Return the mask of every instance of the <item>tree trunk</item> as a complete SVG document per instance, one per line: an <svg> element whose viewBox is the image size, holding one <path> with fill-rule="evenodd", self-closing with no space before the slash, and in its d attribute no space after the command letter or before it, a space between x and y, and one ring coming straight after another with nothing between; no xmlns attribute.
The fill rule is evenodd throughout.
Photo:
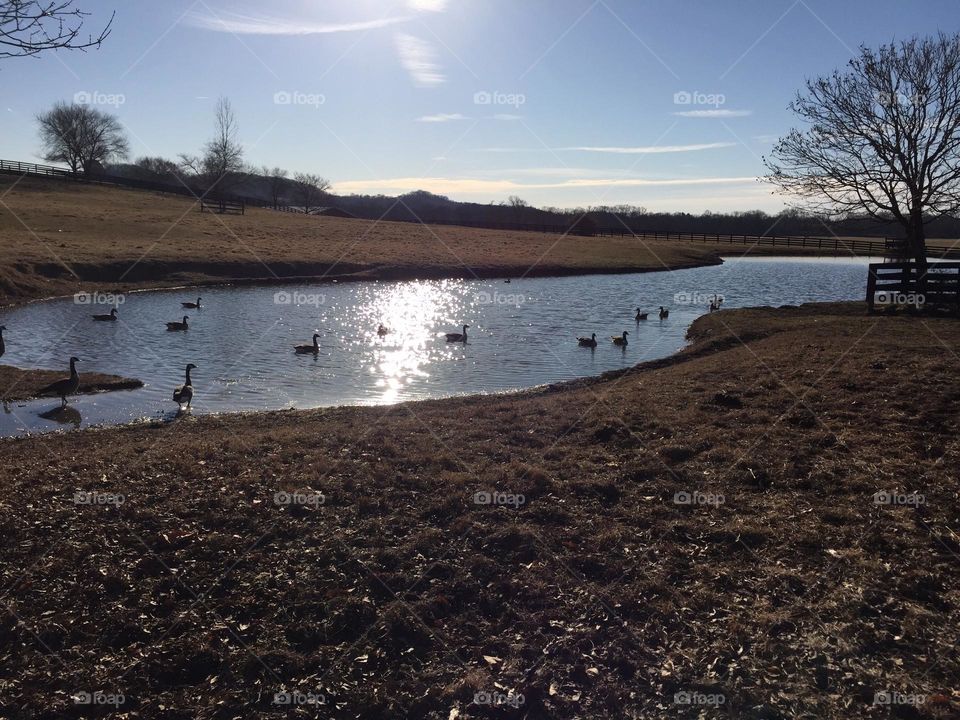
<svg viewBox="0 0 960 720"><path fill-rule="evenodd" d="M917 276L917 292L921 294L925 293L928 266L925 239L925 233L922 212L916 204L915 209L911 212L909 224L907 229L909 246L916 264Z"/></svg>

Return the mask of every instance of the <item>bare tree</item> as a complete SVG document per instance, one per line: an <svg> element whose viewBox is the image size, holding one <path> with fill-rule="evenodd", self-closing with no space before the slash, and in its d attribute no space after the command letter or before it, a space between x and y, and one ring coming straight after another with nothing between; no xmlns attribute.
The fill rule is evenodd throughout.
<svg viewBox="0 0 960 720"><path fill-rule="evenodd" d="M313 174L297 173L294 177L295 188L294 193L298 205L304 208L304 212L308 214L320 206L331 186L328 180L320 176Z"/></svg>
<svg viewBox="0 0 960 720"><path fill-rule="evenodd" d="M161 157L152 157L146 156L138 159L134 165L152 175L159 176L165 179L175 178L179 176L179 167L175 162Z"/></svg>
<svg viewBox="0 0 960 720"><path fill-rule="evenodd" d="M280 200L289 183L287 171L277 167L271 169L267 166L263 166L261 171L262 175L268 179L268 186L274 209L278 209L280 204Z"/></svg>
<svg viewBox="0 0 960 720"><path fill-rule="evenodd" d="M111 161L128 156L129 146L121 124L114 116L86 105L59 102L50 110L37 116L45 161L51 162L65 162L73 172L82 172L89 174Z"/></svg>
<svg viewBox="0 0 960 720"><path fill-rule="evenodd" d="M206 192L220 198L242 181L245 168L243 161L243 147L238 138L239 127L229 99L221 97L218 101L215 112L215 135L204 147L203 155L198 157L183 154L179 156L180 166L186 171L196 176L206 187Z"/></svg>
<svg viewBox="0 0 960 720"><path fill-rule="evenodd" d="M39 54L44 51L60 49L84 49L100 46L110 33L115 13L110 18L105 27L96 35L90 35L85 39L79 36L84 20L89 14L73 7L74 0L0 0L0 58L20 57Z"/></svg>
<svg viewBox="0 0 960 720"><path fill-rule="evenodd" d="M838 217L865 212L875 219L899 223L905 230L911 251L922 271L926 268L925 225L931 220L960 211L960 36L948 37L942 34L935 38L917 39L872 50L861 46L859 56L850 61L848 71L807 82L805 92L798 93L790 107L809 127L803 131L794 129L778 142L766 164L772 173L766 178L787 193L801 197L813 208Z"/></svg>

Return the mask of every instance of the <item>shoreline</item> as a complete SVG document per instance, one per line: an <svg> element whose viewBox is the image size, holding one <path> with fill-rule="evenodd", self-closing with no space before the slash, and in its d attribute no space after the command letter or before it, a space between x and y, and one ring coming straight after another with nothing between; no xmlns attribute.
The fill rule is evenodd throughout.
<svg viewBox="0 0 960 720"><path fill-rule="evenodd" d="M417 267L389 266L374 266L339 275L318 274L288 275L274 277L266 276L198 277L187 280L172 280L166 285L163 280L148 280L135 284L83 281L68 291L55 294L9 300L0 305L0 309L13 309L36 303L67 299L79 293L98 293L131 294L150 292L169 292L212 287L254 287L295 285L299 283L316 285L330 283L381 282L456 279L463 280L482 280L574 277L593 275L613 275L672 271L715 266L723 264L722 258L705 256L700 260L693 260L661 267L645 265L639 266L564 266L544 265L531 268L520 266L499 266L466 270L455 266Z"/></svg>

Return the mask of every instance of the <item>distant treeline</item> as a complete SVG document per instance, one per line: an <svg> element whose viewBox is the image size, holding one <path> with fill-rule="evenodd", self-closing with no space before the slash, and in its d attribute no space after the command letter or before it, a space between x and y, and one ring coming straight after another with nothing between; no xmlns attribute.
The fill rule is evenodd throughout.
<svg viewBox="0 0 960 720"><path fill-rule="evenodd" d="M338 195L324 192L320 205L340 208L359 218L460 225L525 227L540 226L571 228L588 235L595 228L627 229L633 232L689 232L727 235L863 236L870 237L900 236L899 226L866 217L854 217L839 221L819 218L791 210L770 214L759 210L727 213L656 213L634 205L604 206L568 209L531 207L515 196L506 202L486 204L456 201L422 190L394 197L383 195ZM249 173L230 180L229 184L231 196L259 204L298 207L297 182L288 178ZM182 187L182 181L177 181L175 165L164 167L142 161L136 164L112 165L105 169L109 175L153 182L165 182ZM960 238L960 217L943 217L928 224L927 237Z"/></svg>

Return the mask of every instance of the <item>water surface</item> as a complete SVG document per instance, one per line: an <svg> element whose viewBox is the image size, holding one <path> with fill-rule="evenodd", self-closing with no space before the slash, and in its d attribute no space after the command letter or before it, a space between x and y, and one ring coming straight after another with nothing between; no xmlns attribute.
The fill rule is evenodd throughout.
<svg viewBox="0 0 960 720"><path fill-rule="evenodd" d="M174 417L177 409L170 396L188 362L195 363L193 414L357 404L370 405L472 393L499 392L598 374L673 354L683 346L690 322L708 310L709 297L718 292L725 300L722 307L769 306L864 298L868 259L729 259L724 265L668 272L529 279L372 282L272 287L225 287L126 294L116 323L94 322L89 315L109 311L109 307L78 304L67 298L0 312L0 324L6 325L7 353L1 362L23 367L66 368L70 354L81 358L80 371L96 371L138 378L145 382L143 389L71 398L69 411L59 412L56 398L6 404L0 418L0 435L6 436L90 425ZM321 334L319 355L295 355L293 345L310 343L313 332ZM467 344L447 344L443 333L459 331L462 324L470 324ZM165 323L189 315L190 329L184 333L166 332ZM577 347L576 337L597 332L599 346L594 350ZM181 310L180 301L195 300L198 291L203 297L201 310ZM627 348L613 347L609 336L630 332ZM647 322L634 322L636 306L650 313ZM669 308L669 318L661 322L656 314L660 304ZM381 339L375 331L381 322L392 331Z"/></svg>

